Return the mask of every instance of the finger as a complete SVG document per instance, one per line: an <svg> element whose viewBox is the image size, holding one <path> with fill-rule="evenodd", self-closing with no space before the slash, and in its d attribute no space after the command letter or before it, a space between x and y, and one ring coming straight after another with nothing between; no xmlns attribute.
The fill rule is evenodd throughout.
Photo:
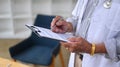
<svg viewBox="0 0 120 67"><path fill-rule="evenodd" d="M84 38L80 37L72 37L67 39L71 42L77 42L82 40Z"/></svg>
<svg viewBox="0 0 120 67"><path fill-rule="evenodd" d="M56 33L62 33L63 31L59 28L55 26L56 27L52 28L52 31Z"/></svg>
<svg viewBox="0 0 120 67"><path fill-rule="evenodd" d="M52 20L51 27L55 25L57 21L62 17L59 16L57 16Z"/></svg>
<svg viewBox="0 0 120 67"><path fill-rule="evenodd" d="M70 41L71 42L75 42L76 37L72 37L67 39Z"/></svg>
<svg viewBox="0 0 120 67"><path fill-rule="evenodd" d="M80 37L76 37L76 42L81 41L83 39Z"/></svg>
<svg viewBox="0 0 120 67"><path fill-rule="evenodd" d="M62 29L62 28L55 26L51 28L52 31L58 33L65 33L67 31Z"/></svg>
<svg viewBox="0 0 120 67"><path fill-rule="evenodd" d="M65 48L71 52L76 52L76 47L75 49L74 44L70 43L65 44L67 43L65 42L61 42L62 44L61 45L65 47Z"/></svg>
<svg viewBox="0 0 120 67"><path fill-rule="evenodd" d="M70 44L66 42L60 42L62 46L66 47L64 48L69 48L70 46Z"/></svg>
<svg viewBox="0 0 120 67"><path fill-rule="evenodd" d="M76 44L71 43L71 44L68 49L70 52L76 52L76 49L74 45Z"/></svg>
<svg viewBox="0 0 120 67"><path fill-rule="evenodd" d="M78 52L78 47L80 47L76 44L78 43L72 42L70 47L69 50L71 52Z"/></svg>
<svg viewBox="0 0 120 67"><path fill-rule="evenodd" d="M60 33L60 29L56 27L54 30L54 32L59 33Z"/></svg>
<svg viewBox="0 0 120 67"><path fill-rule="evenodd" d="M56 24L57 26L66 25L66 23L64 19L60 18L58 22L56 22Z"/></svg>

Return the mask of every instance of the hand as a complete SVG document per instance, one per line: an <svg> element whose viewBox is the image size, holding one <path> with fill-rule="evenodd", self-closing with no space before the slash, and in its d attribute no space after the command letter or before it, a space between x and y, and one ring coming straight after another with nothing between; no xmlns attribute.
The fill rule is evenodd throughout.
<svg viewBox="0 0 120 67"><path fill-rule="evenodd" d="M90 53L91 51L91 49L92 45L87 41L81 37L74 37L67 39L70 41L68 42L61 42L61 45L68 49L70 52L77 52Z"/></svg>
<svg viewBox="0 0 120 67"><path fill-rule="evenodd" d="M53 32L60 33L64 33L72 31L72 24L65 21L62 17L58 16L56 16L51 23L51 29Z"/></svg>

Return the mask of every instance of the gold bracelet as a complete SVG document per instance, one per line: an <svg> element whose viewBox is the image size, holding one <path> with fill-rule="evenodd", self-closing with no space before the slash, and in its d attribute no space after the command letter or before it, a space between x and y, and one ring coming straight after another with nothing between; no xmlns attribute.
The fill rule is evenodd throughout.
<svg viewBox="0 0 120 67"><path fill-rule="evenodd" d="M95 52L95 45L96 44L92 43L92 46L90 55L93 56Z"/></svg>

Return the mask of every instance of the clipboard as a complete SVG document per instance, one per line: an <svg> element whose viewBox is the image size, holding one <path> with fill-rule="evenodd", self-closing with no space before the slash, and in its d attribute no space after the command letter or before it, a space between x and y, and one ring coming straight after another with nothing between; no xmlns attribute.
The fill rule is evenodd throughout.
<svg viewBox="0 0 120 67"><path fill-rule="evenodd" d="M44 37L53 39L61 41L68 42L68 40L67 39L71 37L73 37L73 35L69 33L64 33L66 34L52 32L50 29L45 28L32 25L26 25L31 31L32 29L32 33L33 32L39 37Z"/></svg>

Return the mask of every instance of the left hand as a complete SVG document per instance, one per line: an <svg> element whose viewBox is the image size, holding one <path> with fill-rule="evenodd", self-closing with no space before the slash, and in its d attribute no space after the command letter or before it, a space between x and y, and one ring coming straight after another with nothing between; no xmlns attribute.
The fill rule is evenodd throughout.
<svg viewBox="0 0 120 67"><path fill-rule="evenodd" d="M71 52L77 52L90 53L91 51L91 49L92 45L87 41L81 37L74 37L67 39L70 41L68 42L61 42L62 47L63 46Z"/></svg>

